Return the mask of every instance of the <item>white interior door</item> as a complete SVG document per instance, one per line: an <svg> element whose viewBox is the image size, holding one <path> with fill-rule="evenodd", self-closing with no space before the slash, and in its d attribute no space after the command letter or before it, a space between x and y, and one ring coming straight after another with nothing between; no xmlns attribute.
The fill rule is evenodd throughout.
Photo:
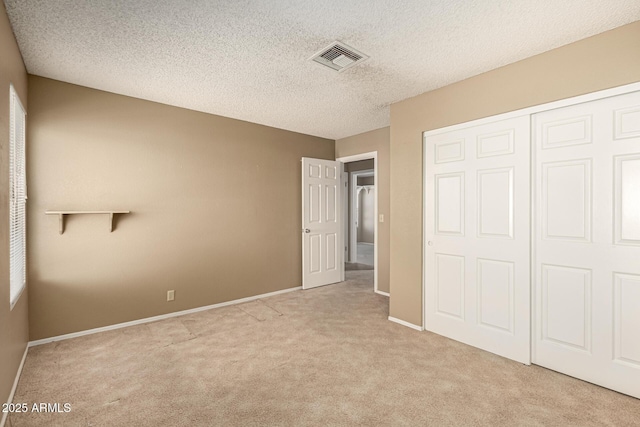
<svg viewBox="0 0 640 427"><path fill-rule="evenodd" d="M536 164L536 195L535 318L534 363L640 398L640 92L623 95L536 114L533 118Z"/></svg>
<svg viewBox="0 0 640 427"><path fill-rule="evenodd" d="M425 329L523 363L530 362L530 117L526 116L425 136L426 180L425 247Z"/></svg>
<svg viewBox="0 0 640 427"><path fill-rule="evenodd" d="M302 214L302 246L303 290L342 281L344 277L343 246L343 239L341 219L342 215L341 175L342 162L308 158L302 158Z"/></svg>

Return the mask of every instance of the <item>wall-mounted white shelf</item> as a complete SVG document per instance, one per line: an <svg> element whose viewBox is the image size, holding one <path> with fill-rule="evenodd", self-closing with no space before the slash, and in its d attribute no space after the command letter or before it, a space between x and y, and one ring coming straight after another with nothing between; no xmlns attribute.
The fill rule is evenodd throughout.
<svg viewBox="0 0 640 427"><path fill-rule="evenodd" d="M88 214L105 214L109 216L109 229L111 233L113 230L113 219L115 214L127 214L131 211L117 210L95 211L58 211L48 210L44 212L47 215L58 215L59 219L59 234L63 234L64 230L64 221L65 215Z"/></svg>

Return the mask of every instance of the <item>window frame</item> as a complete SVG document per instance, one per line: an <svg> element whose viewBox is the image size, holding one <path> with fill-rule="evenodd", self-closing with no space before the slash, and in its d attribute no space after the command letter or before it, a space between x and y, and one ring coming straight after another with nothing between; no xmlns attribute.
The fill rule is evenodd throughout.
<svg viewBox="0 0 640 427"><path fill-rule="evenodd" d="M26 171L26 111L13 85L10 84L10 97L9 139L9 195L8 199L9 217L9 295L10 311L14 308L26 288L27 277L26 264L26 210L27 194ZM18 257L22 265L22 276L17 279L22 279L22 283L15 284L14 257ZM22 232L21 247L15 248L14 228ZM16 136L18 115L22 115L22 135ZM15 207L15 203L24 203L22 218L14 218L19 211ZM22 255L16 255L15 251L20 251ZM20 287L17 291L13 291L15 287ZM17 226L13 223L22 221ZM23 145L17 147L18 143Z"/></svg>

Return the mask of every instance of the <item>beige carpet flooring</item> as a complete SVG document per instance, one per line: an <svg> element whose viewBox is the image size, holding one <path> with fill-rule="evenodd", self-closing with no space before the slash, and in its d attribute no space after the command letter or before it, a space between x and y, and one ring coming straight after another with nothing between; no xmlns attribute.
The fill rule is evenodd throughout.
<svg viewBox="0 0 640 427"><path fill-rule="evenodd" d="M41 413L11 414L7 425L12 427L29 426L326 426L631 426L640 424L640 401L536 366L525 366L431 333L415 331L388 321L388 298L372 293L372 271L351 271L346 282L307 291L297 291L243 304L30 348L14 402L56 402L72 404L70 413Z"/></svg>
<svg viewBox="0 0 640 427"><path fill-rule="evenodd" d="M345 271L362 270L374 270L374 266L372 265L363 264L359 263L354 263L346 262L345 265Z"/></svg>

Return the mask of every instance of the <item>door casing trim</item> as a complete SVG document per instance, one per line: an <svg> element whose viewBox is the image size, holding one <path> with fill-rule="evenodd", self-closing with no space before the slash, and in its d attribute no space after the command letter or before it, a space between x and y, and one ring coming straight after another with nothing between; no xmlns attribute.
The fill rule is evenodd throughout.
<svg viewBox="0 0 640 427"><path fill-rule="evenodd" d="M383 295L386 293L380 293L378 286L378 271L379 267L378 256L379 252L378 247L379 221L378 210L379 202L378 179L378 163L377 159L378 155L377 151L369 152L336 158L336 160L343 163L347 163L356 161L374 159L374 183L375 191L374 214L374 291Z"/></svg>

